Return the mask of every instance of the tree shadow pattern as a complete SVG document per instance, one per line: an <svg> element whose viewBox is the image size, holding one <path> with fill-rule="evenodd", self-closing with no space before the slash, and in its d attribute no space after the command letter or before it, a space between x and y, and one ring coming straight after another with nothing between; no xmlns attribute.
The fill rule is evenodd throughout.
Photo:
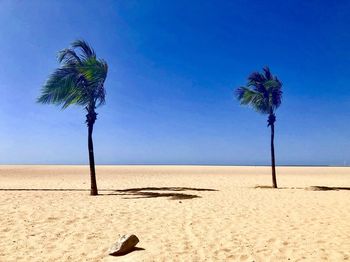
<svg viewBox="0 0 350 262"><path fill-rule="evenodd" d="M131 199L152 198L156 198L163 197L168 198L172 200L183 200L187 199L200 198L201 196L191 193L192 194L186 193L179 193L182 191L219 191L215 189L200 188L182 187L144 187L142 188L137 188L121 189L117 190L113 189L100 189L99 191L104 193L100 193L99 196L114 195L124 196L123 199ZM51 191L55 192L60 191L74 192L81 191L89 191L89 189L71 189L39 188L0 188L0 191ZM159 192L153 192L157 190Z"/></svg>
<svg viewBox="0 0 350 262"><path fill-rule="evenodd" d="M276 189L301 189L311 191L333 191L346 190L350 190L350 187L337 187L319 186L311 186L307 187L280 187ZM263 185L258 185L253 188L257 189L275 189L271 186Z"/></svg>
<svg viewBox="0 0 350 262"><path fill-rule="evenodd" d="M308 187L307 190L316 191L331 191L346 190L350 190L350 187L336 187L320 186L310 186L312 187Z"/></svg>
<svg viewBox="0 0 350 262"><path fill-rule="evenodd" d="M219 191L215 189L198 188L182 187L144 187L142 188L133 188L117 190L113 190L113 192L104 194L105 195L118 195L125 196L124 199L130 199L151 198L155 198L164 197L168 198L172 200L182 200L187 199L200 198L201 196L194 194L183 193L179 193L179 191ZM151 192L153 191L163 191L161 192Z"/></svg>

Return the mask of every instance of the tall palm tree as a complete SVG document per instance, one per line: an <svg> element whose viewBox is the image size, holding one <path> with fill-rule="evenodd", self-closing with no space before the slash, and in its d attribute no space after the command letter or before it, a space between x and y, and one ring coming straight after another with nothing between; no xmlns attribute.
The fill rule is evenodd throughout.
<svg viewBox="0 0 350 262"><path fill-rule="evenodd" d="M93 144L92 136L94 124L97 117L96 108L105 103L105 92L104 83L107 77L108 67L107 63L103 60L97 58L93 49L84 40L77 40L72 43L70 48L60 51L58 55L58 59L60 66L51 74L41 90L41 94L37 100L38 103L61 105L63 110L71 105L79 105L84 107L87 112L86 117L86 123L88 127L88 144L91 184L91 195L98 195L95 170L95 166Z"/></svg>
<svg viewBox="0 0 350 262"><path fill-rule="evenodd" d="M275 164L274 137L276 116L275 113L277 109L281 104L282 98L282 83L277 77L272 75L269 68L265 66L262 73L254 72L248 77L248 81L246 86L240 87L236 90L236 95L241 104L250 106L258 112L264 114L268 114L268 128L270 125L271 131L271 151L272 173L272 179L273 187L277 188Z"/></svg>

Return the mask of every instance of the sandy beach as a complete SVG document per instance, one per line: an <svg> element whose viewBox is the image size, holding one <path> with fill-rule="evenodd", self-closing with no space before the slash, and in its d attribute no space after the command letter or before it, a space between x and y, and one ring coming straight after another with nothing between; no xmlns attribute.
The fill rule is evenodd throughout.
<svg viewBox="0 0 350 262"><path fill-rule="evenodd" d="M97 180L101 196L89 197L89 172L87 166L0 166L0 261L225 261L342 261L350 259L350 189L320 191L306 190L310 186L350 187L350 168L334 167L277 167L280 190L254 187L271 185L270 167L177 166L97 166ZM127 233L134 233L140 238L139 249L122 257L110 257L107 250L119 236Z"/></svg>

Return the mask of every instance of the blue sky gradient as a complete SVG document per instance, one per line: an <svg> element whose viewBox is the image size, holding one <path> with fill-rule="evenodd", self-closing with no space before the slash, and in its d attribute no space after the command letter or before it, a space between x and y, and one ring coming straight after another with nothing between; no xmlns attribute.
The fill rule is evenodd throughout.
<svg viewBox="0 0 350 262"><path fill-rule="evenodd" d="M59 108L34 103L47 76L58 66L55 54L76 39L86 39L94 48L99 56L109 63L109 74L106 82L107 104L99 109L94 133L96 164L185 164L262 165L270 163L269 130L266 125L267 117L239 105L233 96L233 89L246 83L247 75L267 65L283 82L284 97L282 107L277 111L276 134L276 154L277 164L341 165L350 163L350 87L349 83L350 69L350 2L345 0L333 1L276 1L140 1L30 1L2 0L0 4L0 94L2 98L0 105L0 164L88 164L86 123L83 108L72 107L63 111Z"/></svg>

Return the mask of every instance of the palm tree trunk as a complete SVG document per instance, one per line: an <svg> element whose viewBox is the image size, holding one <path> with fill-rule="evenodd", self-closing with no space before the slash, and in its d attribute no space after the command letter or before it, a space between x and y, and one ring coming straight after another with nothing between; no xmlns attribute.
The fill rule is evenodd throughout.
<svg viewBox="0 0 350 262"><path fill-rule="evenodd" d="M272 170L272 178L273 188L277 188L276 172L275 167L275 159L274 142L274 123L272 123L270 124L271 128L271 158L272 164L271 162Z"/></svg>
<svg viewBox="0 0 350 262"><path fill-rule="evenodd" d="M91 188L90 195L94 196L98 195L97 183L96 182L95 164L94 157L93 142L92 137L93 127L93 123L89 122L88 123L88 146L89 156L90 172L91 184Z"/></svg>

